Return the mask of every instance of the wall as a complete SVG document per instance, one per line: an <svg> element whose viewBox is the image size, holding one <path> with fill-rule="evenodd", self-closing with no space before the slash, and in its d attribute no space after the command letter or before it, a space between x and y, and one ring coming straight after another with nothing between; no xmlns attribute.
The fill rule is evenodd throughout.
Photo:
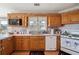
<svg viewBox="0 0 79 59"><path fill-rule="evenodd" d="M23 27L18 26L16 27L12 27L8 26L8 32L18 34L16 33L21 34L23 34L26 33L24 34L28 33L28 29Z"/></svg>
<svg viewBox="0 0 79 59"><path fill-rule="evenodd" d="M66 31L72 34L79 34L79 24L70 24L66 25L62 26L64 27L60 27L60 28L63 34L64 31Z"/></svg>

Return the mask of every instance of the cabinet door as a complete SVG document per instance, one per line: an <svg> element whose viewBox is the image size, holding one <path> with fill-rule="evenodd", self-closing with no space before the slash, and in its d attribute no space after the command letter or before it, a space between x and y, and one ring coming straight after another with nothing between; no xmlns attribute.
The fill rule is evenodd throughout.
<svg viewBox="0 0 79 59"><path fill-rule="evenodd" d="M15 37L15 50L22 50L22 37Z"/></svg>
<svg viewBox="0 0 79 59"><path fill-rule="evenodd" d="M71 23L74 24L79 24L79 14L77 13L69 15L71 16Z"/></svg>
<svg viewBox="0 0 79 59"><path fill-rule="evenodd" d="M62 24L70 24L71 22L71 18L69 14L62 14Z"/></svg>
<svg viewBox="0 0 79 59"><path fill-rule="evenodd" d="M30 45L29 40L29 36L23 36L22 41L22 50L29 50L29 43Z"/></svg>
<svg viewBox="0 0 79 59"><path fill-rule="evenodd" d="M1 44L1 39L0 41L0 56L1 54L2 49Z"/></svg>
<svg viewBox="0 0 79 59"><path fill-rule="evenodd" d="M39 45L38 46L39 50L45 50L45 39L39 39L38 42Z"/></svg>
<svg viewBox="0 0 79 59"><path fill-rule="evenodd" d="M27 27L28 27L28 17L27 16L23 16L22 19L22 26Z"/></svg>
<svg viewBox="0 0 79 59"><path fill-rule="evenodd" d="M30 50L44 50L44 45L45 47L44 43L45 45L44 41L44 37L38 36L33 36L31 37L30 38Z"/></svg>
<svg viewBox="0 0 79 59"><path fill-rule="evenodd" d="M61 17L59 16L49 16L48 19L48 26L54 27L53 26L55 27L56 26L61 26Z"/></svg>
<svg viewBox="0 0 79 59"><path fill-rule="evenodd" d="M3 47L2 54L4 55L8 55L12 53L13 51L13 42L11 38L7 38L7 39L2 40L2 49Z"/></svg>
<svg viewBox="0 0 79 59"><path fill-rule="evenodd" d="M46 42L45 46L45 49L48 50L56 50L56 37L54 36L46 36L46 37L45 41L46 39L45 44Z"/></svg>

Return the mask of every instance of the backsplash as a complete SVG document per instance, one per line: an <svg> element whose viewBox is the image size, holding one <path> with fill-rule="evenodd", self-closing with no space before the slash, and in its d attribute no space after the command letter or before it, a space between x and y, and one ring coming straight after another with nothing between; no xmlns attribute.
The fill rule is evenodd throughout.
<svg viewBox="0 0 79 59"><path fill-rule="evenodd" d="M23 27L8 27L8 32L21 34L25 34L28 33L28 29Z"/></svg>
<svg viewBox="0 0 79 59"><path fill-rule="evenodd" d="M62 32L62 33L66 31L72 34L79 34L79 24L69 24L67 25L62 26L64 27L60 27L60 28Z"/></svg>

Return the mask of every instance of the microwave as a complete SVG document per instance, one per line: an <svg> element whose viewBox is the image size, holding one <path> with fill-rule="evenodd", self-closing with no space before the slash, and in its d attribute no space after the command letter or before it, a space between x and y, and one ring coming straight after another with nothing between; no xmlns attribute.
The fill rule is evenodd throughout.
<svg viewBox="0 0 79 59"><path fill-rule="evenodd" d="M22 19L9 19L9 25L22 25Z"/></svg>

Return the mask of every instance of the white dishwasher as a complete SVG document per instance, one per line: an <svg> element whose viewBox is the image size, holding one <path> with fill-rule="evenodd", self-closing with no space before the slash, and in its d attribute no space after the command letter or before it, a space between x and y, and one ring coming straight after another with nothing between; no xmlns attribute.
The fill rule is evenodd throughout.
<svg viewBox="0 0 79 59"><path fill-rule="evenodd" d="M46 36L45 41L45 50L56 50L56 36Z"/></svg>

